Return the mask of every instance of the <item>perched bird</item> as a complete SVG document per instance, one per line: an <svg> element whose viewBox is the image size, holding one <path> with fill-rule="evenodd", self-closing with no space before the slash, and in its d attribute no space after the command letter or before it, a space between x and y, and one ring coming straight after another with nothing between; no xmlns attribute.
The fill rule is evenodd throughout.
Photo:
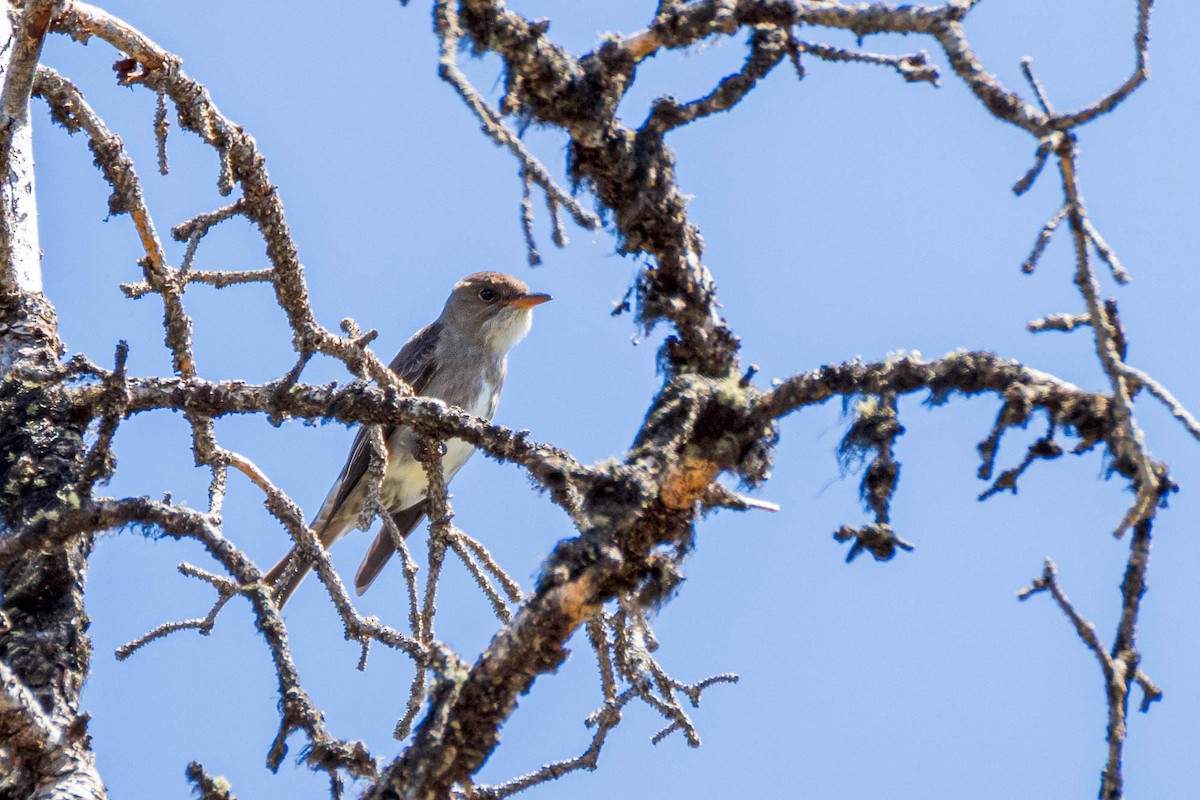
<svg viewBox="0 0 1200 800"><path fill-rule="evenodd" d="M411 337L388 366L413 387L414 394L438 399L489 421L496 410L507 369L507 352L530 331L533 307L551 299L549 294L531 293L523 281L499 272L477 272L457 282L437 320ZM417 456L417 433L407 426L388 425L383 432L389 459L379 492L384 506L402 535L407 536L425 516L427 482L424 468ZM357 433L347 461L311 526L326 549L356 526L367 496L370 447L367 427ZM313 565L300 559L295 547L265 577L275 588L276 605L283 606ZM355 577L355 590L361 595L375 579L395 551L392 537L383 529L370 547ZM460 439L447 440L442 463L447 483L474 452L474 447Z"/></svg>

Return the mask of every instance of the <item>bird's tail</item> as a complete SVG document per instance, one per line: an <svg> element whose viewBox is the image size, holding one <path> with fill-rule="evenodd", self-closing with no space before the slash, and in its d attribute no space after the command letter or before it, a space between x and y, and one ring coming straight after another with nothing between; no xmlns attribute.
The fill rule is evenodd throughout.
<svg viewBox="0 0 1200 800"><path fill-rule="evenodd" d="M312 569L312 562L300 555L295 546L264 576L264 582L273 587L276 607L282 609L285 604ZM347 519L334 508L333 502L340 485L340 478L330 492L310 527L317 534L321 547L326 548L351 529L357 520L357 516Z"/></svg>
<svg viewBox="0 0 1200 800"><path fill-rule="evenodd" d="M312 563L300 555L294 546L264 577L264 582L273 587L276 606L281 609L312 569ZM363 561L355 577L355 587L360 596L374 580L396 550L390 532L385 528L378 535ZM357 520L355 516L347 520L340 514L329 515L324 508L311 527L318 532L321 546L327 548L352 528ZM391 514L392 520L402 538L406 538L426 514L426 502L422 500L414 505Z"/></svg>
<svg viewBox="0 0 1200 800"><path fill-rule="evenodd" d="M294 547L264 576L264 582L274 587L274 600L277 608L282 609L286 603L312 568L312 563L301 558Z"/></svg>
<svg viewBox="0 0 1200 800"><path fill-rule="evenodd" d="M355 577L355 586L357 594L361 596L377 577L396 550L391 534L386 526L379 533L364 558ZM401 538L406 538L426 514L427 504L424 499L412 506L390 514Z"/></svg>

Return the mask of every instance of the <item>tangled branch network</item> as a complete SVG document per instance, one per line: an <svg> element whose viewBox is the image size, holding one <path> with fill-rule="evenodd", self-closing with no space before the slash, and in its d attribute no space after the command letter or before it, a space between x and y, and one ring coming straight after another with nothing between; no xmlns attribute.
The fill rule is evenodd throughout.
<svg viewBox="0 0 1200 800"><path fill-rule="evenodd" d="M839 396L855 406L841 452L865 465L861 494L872 521L837 530L851 560L865 551L882 561L913 547L893 530L889 511L900 469L893 447L901 432L897 399L920 392L936 405L955 395L994 394L1002 401L995 425L980 445L985 496L1012 489L1034 463L1062 456L1067 435L1075 454L1102 447L1114 473L1128 480L1135 498L1113 529L1118 538L1132 532L1119 627L1109 648L1067 597L1051 562L1022 597L1048 592L1101 665L1109 707L1102 798L1122 797L1121 763L1129 689L1137 682L1147 705L1162 694L1141 668L1135 635L1155 516L1173 486L1166 467L1152 458L1135 418L1134 399L1144 388L1200 439L1200 423L1156 380L1128 362L1116 302L1102 296L1101 271L1123 284L1128 274L1085 210L1077 159L1077 132L1131 95L1147 78L1151 2L1136 2L1134 69L1118 87L1082 109L1057 112L1028 59L1021 65L1033 100L1001 84L971 48L965 25L977 1L925 6L772 0L661 0L643 30L608 36L591 52L575 57L551 40L548 21L529 20L496 0L435 0L440 74L473 112L488 137L516 158L521 179L520 218L530 262L538 263L533 196L544 195L556 246L567 244L563 215L587 230L602 226L578 195L595 199L624 253L645 257L634 291L639 324L672 328L660 354L665 379L628 453L620 461L587 466L565 451L413 393L369 347L375 336L345 319L338 334L317 323L283 204L255 140L220 111L205 87L183 71L180 60L124 21L86 3L27 0L17 13L4 88L6 179L19 168L20 126L30 95L43 99L57 123L83 135L111 192L108 211L131 218L144 250L141 281L121 286L128 298L159 297L174 377L130 376L123 344L109 369L79 355L64 360L52 327L6 367L4 412L52 401L57 417L96 431L49 494L17 515L0 541L0 567L9 570L47 548L83 542L102 530L132 525L200 543L219 566L216 572L186 563L180 571L213 587L215 605L201 617L166 622L118 650L121 659L163 636L187 630L211 631L231 597L245 597L275 666L281 720L266 761L277 770L296 731L305 736L304 762L328 774L336 796L346 776L367 782L366 796L499 798L597 763L605 741L630 702L644 703L664 718L654 742L678 732L694 747L701 738L682 701L697 705L706 689L737 676L680 682L659 663L649 617L677 585L698 518L713 508L760 509L770 505L735 494L717 481L728 475L754 487L767 478L779 418ZM835 46L812 38L832 30L921 35L992 116L1032 136L1035 162L1013 189L1023 194L1053 160L1062 182L1062 206L1040 231L1023 269L1033 271L1055 232L1071 236L1081 308L1030 323L1031 331L1088 331L1109 386L1093 393L1030 367L985 353L956 352L934 360L901 354L878 363L847 362L779 379L764 390L738 358L739 341L720 314L715 283L702 258L700 233L688 218L667 134L733 108L786 59L801 79L808 59L882 66L909 83L938 85L942 73L928 52L892 55ZM373 644L399 650L417 666L395 733L406 745L388 762L332 732L301 682L284 623L262 571L225 532L222 515L232 470L248 479L323 584L364 667ZM400 551L407 591L407 624L401 628L361 614L296 502L249 458L219 443L213 420L245 414L369 425L372 484L360 525L380 520ZM49 32L112 46L118 83L155 93L159 171L167 173L169 117L217 153L217 194L231 200L172 227L171 236L186 246L180 265L171 265L127 149L69 78L39 63L42 40ZM578 534L558 544L527 592L474 537L456 526L440 466L445 441L462 439L496 460L517 465L565 512ZM601 702L588 721L595 734L584 753L490 787L472 782L523 692L566 658L565 642L582 629L598 661ZM191 284L222 286L267 283L288 320L295 359L277 379L261 384L207 380L196 357L185 295ZM95 492L116 469L111 446L123 420L160 408L184 413L196 461L210 472L207 509L140 497L112 498ZM63 774L92 775L86 741L70 734L78 693L44 698L0 646L0 718L22 731L7 747L28 776L42 775L51 760ZM661 98L637 128L622 123L616 111L644 62L655 54L741 33L746 35L745 64L696 100ZM387 461L382 427L399 423L418 431L429 487L430 534L423 569L384 509L379 492ZM497 634L472 664L436 637L438 579L448 553L463 562L497 617ZM235 217L249 221L263 237L269 267L235 272L192 268L206 234ZM568 140L569 190L528 151L514 125L529 122L561 130ZM36 290L21 278L20 229L6 211L4 245L8 313L28 314ZM504 99L494 106L457 65L462 47L499 56L504 68ZM997 450L1004 433L1037 418L1048 426L1018 464L997 472ZM355 380L346 386L304 384L304 369L317 354L340 360ZM188 773L204 798L232 795L198 763ZM21 493L21 469L37 471L31 455L6 478Z"/></svg>

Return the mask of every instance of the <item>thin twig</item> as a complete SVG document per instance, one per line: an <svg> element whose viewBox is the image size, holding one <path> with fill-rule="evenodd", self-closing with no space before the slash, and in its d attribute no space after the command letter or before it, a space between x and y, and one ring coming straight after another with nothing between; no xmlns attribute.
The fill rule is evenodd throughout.
<svg viewBox="0 0 1200 800"><path fill-rule="evenodd" d="M777 28L756 29L750 37L749 52L742 67L738 72L723 78L709 94L697 100L682 104L669 97L662 97L655 102L642 130L654 132L659 137L676 128L702 118L731 109L755 88L759 81L763 78L781 61L788 51L787 32Z"/></svg>
<svg viewBox="0 0 1200 800"><path fill-rule="evenodd" d="M1056 331L1068 332L1080 327L1091 325L1090 315L1083 313L1068 314L1067 313L1053 314L1031 321L1026 328L1031 332Z"/></svg>
<svg viewBox="0 0 1200 800"><path fill-rule="evenodd" d="M1143 371L1122 361L1117 364L1118 371L1127 378L1137 381L1142 386L1165 405L1174 417L1179 420L1193 437L1200 439L1200 421L1159 382Z"/></svg>
<svg viewBox="0 0 1200 800"><path fill-rule="evenodd" d="M528 265L536 267L541 264L542 260L536 244L533 228L534 218L532 204L532 181L527 170L523 167L520 172L520 176L522 184L522 200L520 206L521 222L526 248Z"/></svg>
<svg viewBox="0 0 1200 800"><path fill-rule="evenodd" d="M1119 283L1124 284L1130 281L1130 275L1118 259L1114 251L1086 216L1081 220L1088 239L1092 244L1097 254L1110 268L1114 279Z"/></svg>
<svg viewBox="0 0 1200 800"><path fill-rule="evenodd" d="M196 283L209 285L219 289L234 285L262 282L272 282L275 272L268 268L259 270L189 270L183 278L184 285ZM147 282L121 283L120 288L129 299L138 299L154 291Z"/></svg>
<svg viewBox="0 0 1200 800"><path fill-rule="evenodd" d="M594 726L596 730L587 749L577 757L549 763L537 770L493 786L476 786L466 795L471 800L500 800L536 785L554 780L579 769L594 770L598 764L599 756L608 735L621 720L621 710L633 696L632 691L628 691L607 703L589 717L589 726Z"/></svg>
<svg viewBox="0 0 1200 800"><path fill-rule="evenodd" d="M167 152L167 139L169 128L169 124L167 116L167 105L165 92L159 91L156 98L156 108L153 127L156 141L159 174L165 176L169 174L169 168Z"/></svg>
<svg viewBox="0 0 1200 800"><path fill-rule="evenodd" d="M1055 113L1052 105L1044 88L1034 72L1033 65L1033 59L1027 55L1020 60L1020 66L1023 74L1029 83L1035 94L1035 96L1043 110L1048 116L1053 116Z"/></svg>
<svg viewBox="0 0 1200 800"><path fill-rule="evenodd" d="M1050 593L1059 607L1071 622L1079 637L1096 658L1104 672L1106 680L1111 680L1113 669L1113 663L1099 638L1094 625L1079 614L1057 581L1057 567L1051 559L1046 559L1042 576L1037 579L1028 587L1018 593L1019 600L1026 600L1038 592L1045 591Z"/></svg>
<svg viewBox="0 0 1200 800"><path fill-rule="evenodd" d="M1045 250L1056 229L1067 216L1067 208L1064 206L1042 227L1030 254L1023 263L1021 268L1022 272L1028 274L1033 272L1039 259Z"/></svg>
<svg viewBox="0 0 1200 800"><path fill-rule="evenodd" d="M885 66L892 68L907 82L926 82L938 86L940 78L939 71L935 65L929 62L929 56L925 51L901 56L846 49L822 43L797 41L798 52L810 54L825 61L836 62L846 62Z"/></svg>
<svg viewBox="0 0 1200 800"><path fill-rule="evenodd" d="M435 16L441 49L439 61L439 75L455 89L471 111L477 116L484 132L498 145L508 148L521 164L527 180L537 184L560 205L568 210L577 224L586 229L593 230L601 227L601 221L596 215L582 208L574 198L560 188L543 165L525 147L517 135L505 125L499 113L484 100L457 66L457 47L461 35L456 14L447 1L439 0L435 7Z"/></svg>
<svg viewBox="0 0 1200 800"><path fill-rule="evenodd" d="M1148 63L1151 14L1154 0L1138 0L1137 27L1134 38L1135 54L1135 62L1133 71L1127 79L1113 91L1086 107L1077 111L1059 115L1054 118L1054 125L1061 130L1078 127L1087 123L1099 116L1110 112L1137 90L1149 77Z"/></svg>
<svg viewBox="0 0 1200 800"><path fill-rule="evenodd" d="M1036 150L1034 163L1020 179L1012 186L1012 191L1019 196L1028 191L1033 185L1042 172L1050 154L1056 146L1056 136L1048 136L1040 140ZM1030 268L1024 271L1028 272L1032 270L1032 263L1027 262ZM1031 260L1037 260L1034 255Z"/></svg>

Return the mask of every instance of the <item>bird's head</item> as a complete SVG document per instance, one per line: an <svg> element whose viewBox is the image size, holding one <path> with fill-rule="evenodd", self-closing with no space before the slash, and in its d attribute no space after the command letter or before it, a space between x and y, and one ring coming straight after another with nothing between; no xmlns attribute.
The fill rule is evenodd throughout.
<svg viewBox="0 0 1200 800"><path fill-rule="evenodd" d="M532 308L551 299L549 294L531 293L525 283L517 278L503 273L489 271L472 274L457 283L447 301L441 316L442 321L464 334L478 338L497 353L504 353L526 335L532 325Z"/></svg>

